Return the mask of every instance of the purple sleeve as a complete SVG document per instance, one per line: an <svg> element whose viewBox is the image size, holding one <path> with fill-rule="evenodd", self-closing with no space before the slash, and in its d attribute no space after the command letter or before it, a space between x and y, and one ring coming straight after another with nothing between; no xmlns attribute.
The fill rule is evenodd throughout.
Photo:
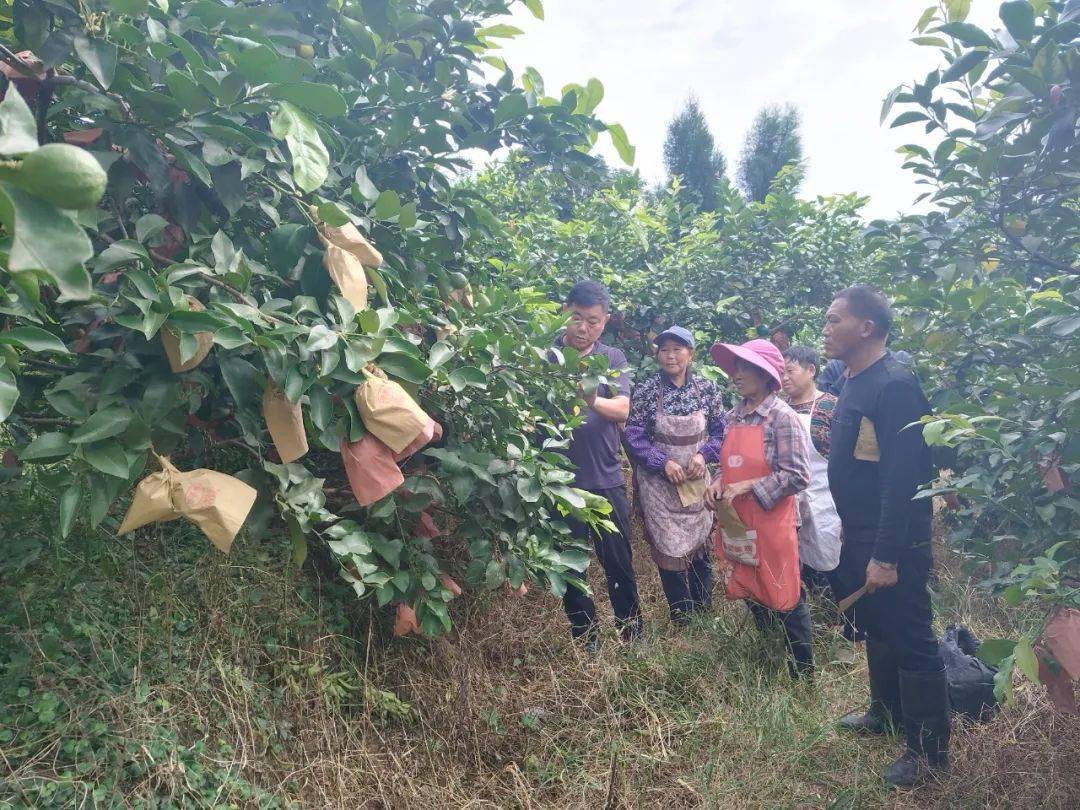
<svg viewBox="0 0 1080 810"><path fill-rule="evenodd" d="M708 440L702 445L699 451L707 463L719 463L720 459L720 450L722 443L726 425L723 414L710 418L707 424L707 428L709 436Z"/></svg>
<svg viewBox="0 0 1080 810"><path fill-rule="evenodd" d="M668 459L667 454L660 450L648 439L644 426L627 423L624 433L624 440L627 447L636 461L641 464L648 470L655 473L662 472Z"/></svg>
<svg viewBox="0 0 1080 810"><path fill-rule="evenodd" d="M699 451L707 463L720 463L720 452L726 427L726 420L722 397L719 387L714 384L710 388L706 403L705 412L709 437Z"/></svg>

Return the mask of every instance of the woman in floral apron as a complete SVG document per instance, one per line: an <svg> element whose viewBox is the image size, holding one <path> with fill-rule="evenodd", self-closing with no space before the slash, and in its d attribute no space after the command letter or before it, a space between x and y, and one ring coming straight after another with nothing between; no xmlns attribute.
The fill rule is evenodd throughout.
<svg viewBox="0 0 1080 810"><path fill-rule="evenodd" d="M647 540L656 563L674 623L685 625L692 613L711 606L712 572L708 544L713 518L712 511L706 507L703 497L709 481L708 463L717 463L724 430L723 404L718 386L690 372L695 343L690 331L674 325L656 337L657 360L662 370L635 386L624 437L634 468L635 504L644 519Z"/></svg>
<svg viewBox="0 0 1080 810"><path fill-rule="evenodd" d="M758 339L739 345L715 344L710 351L715 362L730 376L742 400L727 414L727 428L721 450L721 475L710 484L707 501L721 512L715 534L718 553L723 555L727 598L747 600L757 623L762 629L777 621L784 628L792 675L813 676L813 661L810 616L801 585L797 529L797 495L810 484L809 437L795 412L777 396L785 363L780 351L768 340Z"/></svg>

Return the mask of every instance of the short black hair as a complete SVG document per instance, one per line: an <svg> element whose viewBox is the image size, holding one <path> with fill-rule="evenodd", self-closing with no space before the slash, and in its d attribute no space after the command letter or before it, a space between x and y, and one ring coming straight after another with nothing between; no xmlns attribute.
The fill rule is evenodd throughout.
<svg viewBox="0 0 1080 810"><path fill-rule="evenodd" d="M875 327L874 337L887 338L890 332L894 317L888 299L878 290L867 285L857 284L844 289L835 294L835 298L845 300L851 313L861 319L873 321Z"/></svg>
<svg viewBox="0 0 1080 810"><path fill-rule="evenodd" d="M584 280L576 283L567 295L566 302L567 306L575 305L586 307L601 306L605 313L610 311L610 296L606 287L602 284L593 280Z"/></svg>
<svg viewBox="0 0 1080 810"><path fill-rule="evenodd" d="M813 348L806 346L793 346L783 352L783 356L786 361L792 361L797 363L805 369L809 369L812 365L814 372L815 380L821 367L819 354Z"/></svg>

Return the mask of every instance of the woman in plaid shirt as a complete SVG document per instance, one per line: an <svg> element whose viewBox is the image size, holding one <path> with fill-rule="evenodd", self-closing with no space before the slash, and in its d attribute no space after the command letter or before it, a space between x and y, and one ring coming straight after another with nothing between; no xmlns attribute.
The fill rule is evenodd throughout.
<svg viewBox="0 0 1080 810"><path fill-rule="evenodd" d="M726 432L721 450L721 475L711 483L705 499L717 505L720 515L714 537L726 564L726 592L729 599L747 599L758 626L763 629L776 622L782 624L790 657L789 667L793 676L813 677L810 613L801 587L798 552L796 495L810 483L809 441L807 433L794 411L778 397L785 363L780 351L771 342L759 339L738 345L715 344L711 351L714 361L731 377L741 400L728 414Z"/></svg>

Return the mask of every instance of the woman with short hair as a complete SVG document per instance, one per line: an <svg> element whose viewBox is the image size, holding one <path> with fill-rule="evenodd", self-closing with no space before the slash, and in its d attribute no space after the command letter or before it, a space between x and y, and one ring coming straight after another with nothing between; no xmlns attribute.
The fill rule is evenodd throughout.
<svg viewBox="0 0 1080 810"><path fill-rule="evenodd" d="M728 599L746 599L760 629L778 620L784 629L791 675L813 678L813 657L809 611L801 586L798 551L796 497L811 482L807 434L794 411L778 397L785 363L779 349L768 340L758 339L739 345L717 343L710 350L714 360L732 379L741 400L727 415L727 426L720 453L721 473L710 485L705 499L721 511L714 535L726 566L726 592Z"/></svg>
<svg viewBox="0 0 1080 810"><path fill-rule="evenodd" d="M661 370L634 386L624 438L634 468L635 504L644 518L646 538L658 569L673 622L685 626L691 614L711 606L712 572L708 543L714 516L702 500L710 478L707 464L717 462L724 431L724 410L719 387L691 371L695 342L693 335L683 327L673 326L655 337L656 358Z"/></svg>

